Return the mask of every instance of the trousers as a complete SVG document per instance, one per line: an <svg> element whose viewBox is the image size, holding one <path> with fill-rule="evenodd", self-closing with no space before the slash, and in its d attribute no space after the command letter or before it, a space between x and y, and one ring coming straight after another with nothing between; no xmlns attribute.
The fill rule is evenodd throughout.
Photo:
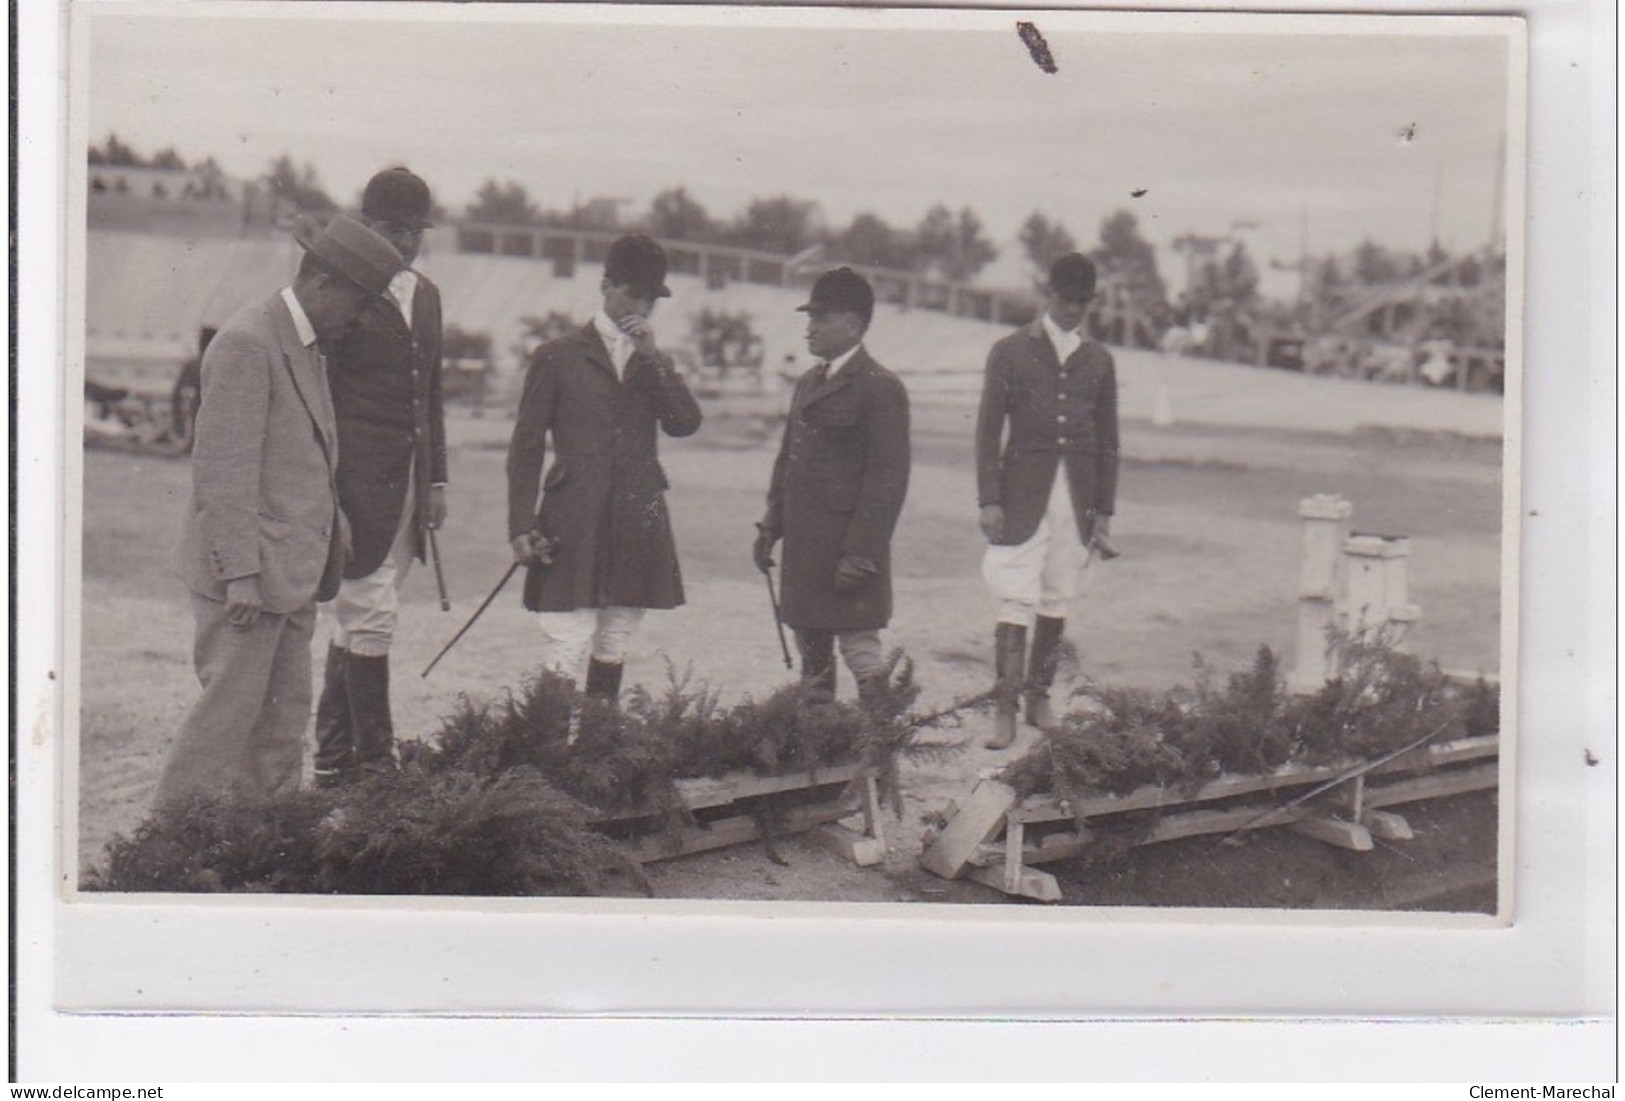
<svg viewBox="0 0 1625 1101"><path fill-rule="evenodd" d="M1045 513L1033 535L1021 545L988 545L981 564L983 579L999 603L998 622L1031 627L1036 615L1065 619L1073 603L1088 591L1093 579L1092 556L1079 537L1064 464L1058 470Z"/></svg>
<svg viewBox="0 0 1625 1101"><path fill-rule="evenodd" d="M401 520L389 551L377 569L362 578L346 578L341 581L338 593L332 601L320 606L319 613L335 645L359 656L380 657L390 653L398 620L399 595L414 560L412 533L414 517L414 488L409 474Z"/></svg>
<svg viewBox="0 0 1625 1101"><path fill-rule="evenodd" d="M585 675L589 657L610 664L622 664L627 647L645 612L643 608L608 606L603 608L585 608L566 611L533 613L543 636L542 666L581 685L585 685Z"/></svg>
<svg viewBox="0 0 1625 1101"><path fill-rule="evenodd" d="M242 629L227 621L225 603L191 594L195 626L194 663L203 693L182 724L160 778L155 804L161 808L195 795L218 795L234 790L253 796L273 796L298 788L305 731L310 719L312 696L310 646L315 626L314 603L287 614L261 613L252 625Z"/></svg>
<svg viewBox="0 0 1625 1101"><path fill-rule="evenodd" d="M823 653L828 652L832 641L839 645L841 656L854 677L860 680L884 670L885 662L878 630L840 631L795 628L794 633L805 670L810 657L815 665Z"/></svg>

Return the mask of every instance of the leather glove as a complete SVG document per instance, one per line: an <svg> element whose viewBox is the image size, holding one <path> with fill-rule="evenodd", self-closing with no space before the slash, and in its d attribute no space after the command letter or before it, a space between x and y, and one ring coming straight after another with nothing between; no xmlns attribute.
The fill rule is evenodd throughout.
<svg viewBox="0 0 1625 1101"><path fill-rule="evenodd" d="M850 593L859 588L878 572L878 565L870 559L855 555L845 555L839 561L836 567L834 578L834 588L837 593Z"/></svg>
<svg viewBox="0 0 1625 1101"><path fill-rule="evenodd" d="M770 529L758 524L758 533L753 548L753 559L757 569L767 574L774 565L773 550L779 536Z"/></svg>

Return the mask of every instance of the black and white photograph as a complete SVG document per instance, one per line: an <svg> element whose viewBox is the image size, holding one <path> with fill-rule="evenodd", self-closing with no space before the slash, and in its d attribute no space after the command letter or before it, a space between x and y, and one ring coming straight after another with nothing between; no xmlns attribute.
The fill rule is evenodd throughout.
<svg viewBox="0 0 1625 1101"><path fill-rule="evenodd" d="M58 1006L86 1011L991 1013L1472 1011L1475 956L1545 903L1519 891L1523 546L1543 530L1525 498L1525 367L1529 26L1518 17L531 4L73 2L64 26L60 696L54 815ZM1027 968L1042 946L1109 965L1097 987ZM1253 968L1194 981L1214 930ZM142 936L197 953L195 965L136 968ZM1530 1011L1594 1004L1570 968ZM320 922L343 924L344 938L279 969ZM987 972L909 983L940 959ZM1592 794L1569 805L1595 827Z"/></svg>
<svg viewBox="0 0 1625 1101"><path fill-rule="evenodd" d="M857 18L398 20L287 10L126 14L120 5L83 20L83 382L76 844L79 891L678 899L1436 912L1508 919L1498 858L1515 544L1507 439L1517 392L1515 240L1522 42L1518 21L1214 21L1190 30L944 16L926 28Z"/></svg>

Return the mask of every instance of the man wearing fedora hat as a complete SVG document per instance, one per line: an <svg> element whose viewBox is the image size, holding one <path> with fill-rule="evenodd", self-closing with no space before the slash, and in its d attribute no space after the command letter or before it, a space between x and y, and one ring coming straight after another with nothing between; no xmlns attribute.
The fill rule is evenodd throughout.
<svg viewBox="0 0 1625 1101"><path fill-rule="evenodd" d="M879 635L892 616L890 541L906 495L910 469L909 408L904 383L870 356L862 344L873 317L874 294L865 278L847 267L821 274L800 311L808 313L807 344L818 363L798 379L752 555L759 570L770 571L774 546L783 539L782 618L794 631L801 658L801 681L815 698L834 699L836 682L834 654L836 643L857 682L860 701L869 702L886 673Z"/></svg>
<svg viewBox="0 0 1625 1101"><path fill-rule="evenodd" d="M439 528L446 514L447 457L443 414L441 298L433 282L408 267L393 276L387 294L371 298L334 350L328 367L339 440L337 483L340 505L350 524L353 544L336 597L321 607L331 634L317 711L315 776L318 786L335 786L365 771L392 770L396 763L389 694L389 655L394 639L400 590L413 561L427 561L429 530ZM408 266L415 261L432 208L429 186L408 168L396 166L375 173L363 190L361 221L391 242Z"/></svg>
<svg viewBox="0 0 1625 1101"><path fill-rule="evenodd" d="M202 392L192 458L192 494L183 523L179 567L190 592L195 625L194 662L204 692L183 722L156 792L159 807L233 790L254 798L297 788L311 700L311 649L316 601L335 594L348 540L335 486L337 433L321 346L331 346L369 299L385 293L403 260L387 240L353 219L338 215L314 240L299 240L306 252L291 286L233 315L210 342L201 367Z"/></svg>
<svg viewBox="0 0 1625 1101"><path fill-rule="evenodd" d="M1081 592L1093 559L1116 556L1108 538L1118 479L1119 442L1115 369L1111 353L1081 332L1097 277L1091 260L1072 252L1055 261L1049 272L1049 303L1041 317L995 343L987 361L976 432L979 525L988 542L982 565L983 577L1000 603L995 632L996 712L991 748L1006 748L1015 740L1019 699L1025 696L1027 724L1045 728L1054 722L1049 700L1068 608Z"/></svg>
<svg viewBox="0 0 1625 1101"><path fill-rule="evenodd" d="M649 319L658 299L668 297L666 254L657 241L636 233L618 238L607 252L601 285L602 307L586 326L537 348L528 368L507 461L509 497L508 535L515 559L528 565L523 600L542 630L542 666L575 681L589 696L612 703L618 698L627 646L646 609L670 609L685 601L664 490L668 484L658 460L658 433L686 437L699 429L703 414L670 357L658 347ZM543 478L549 436L555 453Z"/></svg>

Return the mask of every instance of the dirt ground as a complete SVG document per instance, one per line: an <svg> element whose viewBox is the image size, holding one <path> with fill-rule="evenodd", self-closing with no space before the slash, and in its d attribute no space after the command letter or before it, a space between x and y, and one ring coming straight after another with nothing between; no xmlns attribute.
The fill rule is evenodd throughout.
<svg viewBox="0 0 1625 1101"><path fill-rule="evenodd" d="M1410 590L1424 612L1413 638L1415 651L1455 670L1498 672L1501 494L1500 441L1367 430L1343 435L1128 422L1115 537L1124 557L1098 568L1085 606L1068 627L1081 663L1062 677L1161 688L1192 681L1195 654L1220 676L1248 664L1260 643L1292 656L1300 531L1295 505L1312 492L1340 493L1353 501L1355 530L1412 536ZM85 453L78 788L67 809L81 871L98 860L105 843L143 818L171 739L194 695L189 614L169 565L190 478L186 460L94 450ZM1364 854L1343 853L1287 831L1261 831L1224 847L1202 838L1136 850L1111 866L1053 865L1070 904L1493 910L1497 812L1492 793L1406 808L1417 839ZM662 443L688 604L647 618L629 658L627 682L659 686L676 671L721 687L725 700L764 694L788 677L750 549L775 443L753 421L709 413L708 425L693 439ZM453 610L439 611L431 572L420 568L408 584L393 669L396 724L401 737L426 737L460 694L489 698L520 682L536 665L534 638L515 583L427 679L417 675L507 569L503 461L511 419L459 410L451 417L451 516L440 538ZM887 640L914 659L928 708L983 690L991 679L991 603L980 582L968 402L947 400L914 408L914 473L895 543L897 611ZM982 748L986 719L941 734L964 745L945 759L905 766L905 814L889 823L885 865L863 870L797 839L780 844L789 866L772 863L759 844L650 865L649 879L660 898L988 903L1004 897L976 884L937 879L916 867L924 820L1031 743L1033 730L1005 754Z"/></svg>

